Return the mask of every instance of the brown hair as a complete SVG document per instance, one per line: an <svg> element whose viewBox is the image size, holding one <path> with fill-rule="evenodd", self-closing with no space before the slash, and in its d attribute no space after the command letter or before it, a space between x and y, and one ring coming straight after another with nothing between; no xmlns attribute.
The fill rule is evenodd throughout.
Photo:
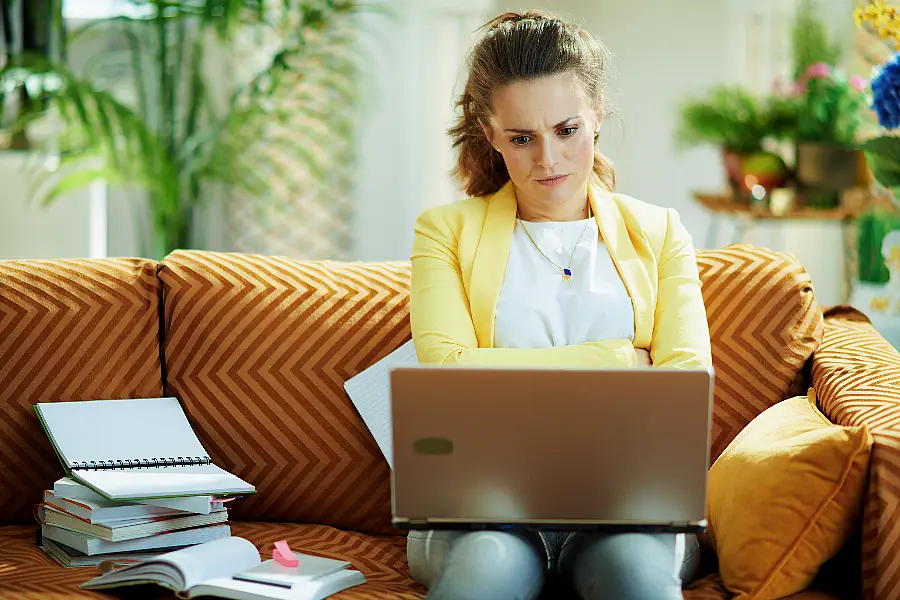
<svg viewBox="0 0 900 600"><path fill-rule="evenodd" d="M495 89L520 81L571 72L578 77L586 94L598 113L605 107L602 85L607 53L606 48L588 32L543 11L531 10L522 13L508 12L488 22L481 28L488 31L470 50L467 83L456 105L462 109L456 123L449 131L454 148L458 148L458 161L453 173L463 184L469 197L493 194L510 180L502 155L494 150L478 122L489 123L492 107L492 94ZM612 164L595 148L593 173L603 186L612 191L616 185Z"/></svg>

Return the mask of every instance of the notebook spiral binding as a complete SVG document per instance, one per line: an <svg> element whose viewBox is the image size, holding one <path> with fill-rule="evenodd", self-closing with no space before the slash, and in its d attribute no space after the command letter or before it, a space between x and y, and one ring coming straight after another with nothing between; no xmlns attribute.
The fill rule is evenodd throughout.
<svg viewBox="0 0 900 600"><path fill-rule="evenodd" d="M151 468L179 466L207 465L211 464L211 460L209 456L201 457L185 457L163 458L114 460L106 461L90 461L74 462L70 468L80 470L103 470L118 469Z"/></svg>

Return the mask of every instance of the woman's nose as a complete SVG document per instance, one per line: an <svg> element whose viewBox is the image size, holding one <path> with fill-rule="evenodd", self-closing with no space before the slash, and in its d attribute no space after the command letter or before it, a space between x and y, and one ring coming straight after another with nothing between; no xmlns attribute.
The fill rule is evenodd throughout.
<svg viewBox="0 0 900 600"><path fill-rule="evenodd" d="M545 140L539 147L537 161L538 165L544 168L550 168L556 165L557 160L556 156L557 152L553 145L551 140Z"/></svg>

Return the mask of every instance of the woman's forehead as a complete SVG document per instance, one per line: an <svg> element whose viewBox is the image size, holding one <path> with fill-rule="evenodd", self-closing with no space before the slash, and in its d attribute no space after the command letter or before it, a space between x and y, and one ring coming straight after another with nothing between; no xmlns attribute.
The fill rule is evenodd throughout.
<svg viewBox="0 0 900 600"><path fill-rule="evenodd" d="M552 127L572 117L580 117L590 110L586 95L574 74L565 73L536 79L517 81L494 91L492 120L498 125L505 127Z"/></svg>

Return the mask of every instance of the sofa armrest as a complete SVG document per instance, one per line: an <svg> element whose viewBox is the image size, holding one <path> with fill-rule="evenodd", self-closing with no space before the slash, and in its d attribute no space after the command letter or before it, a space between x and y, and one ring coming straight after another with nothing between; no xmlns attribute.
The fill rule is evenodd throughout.
<svg viewBox="0 0 900 600"><path fill-rule="evenodd" d="M868 600L879 600L900 597L900 519L898 504L900 497L900 354L875 329L862 313L848 306L837 306L825 311L825 327L823 341L812 357L812 381L821 409L832 422L843 425L866 425L874 439L862 525L862 572L864 597Z"/></svg>

